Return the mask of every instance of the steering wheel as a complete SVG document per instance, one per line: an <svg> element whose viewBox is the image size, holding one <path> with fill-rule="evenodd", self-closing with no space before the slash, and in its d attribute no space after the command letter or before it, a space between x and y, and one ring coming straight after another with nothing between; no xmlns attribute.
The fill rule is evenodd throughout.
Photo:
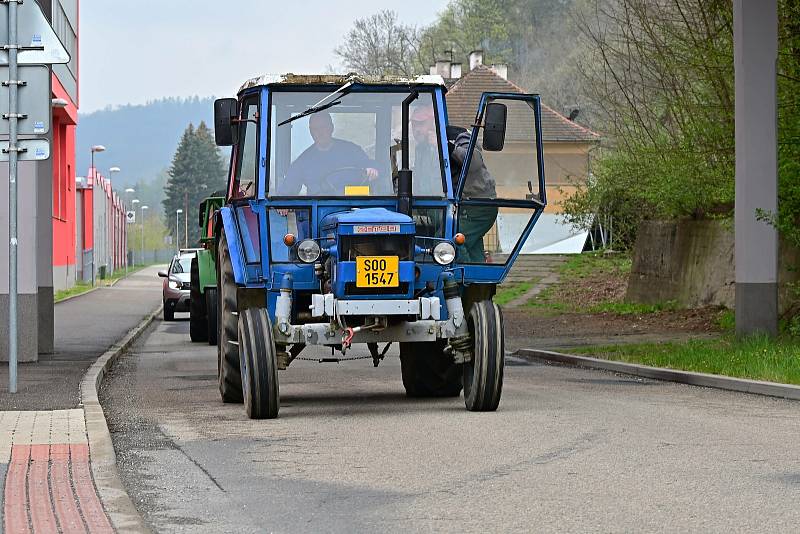
<svg viewBox="0 0 800 534"><path fill-rule="evenodd" d="M332 191L339 193L340 186L335 185L331 180L331 177L338 173L345 171L356 171L360 173L359 175L360 181L348 185L353 185L357 186L366 185L369 183L369 178L366 172L366 169L362 167L348 166L343 166L334 169L325 174L322 178L322 182Z"/></svg>

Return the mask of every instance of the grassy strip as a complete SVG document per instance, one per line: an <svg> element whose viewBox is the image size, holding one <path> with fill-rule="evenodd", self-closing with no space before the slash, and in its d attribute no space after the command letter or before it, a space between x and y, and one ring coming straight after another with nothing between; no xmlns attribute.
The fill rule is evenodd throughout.
<svg viewBox="0 0 800 534"><path fill-rule="evenodd" d="M559 268L559 282L548 287L526 303L526 307L552 314L571 313L597 313L608 312L622 314L635 314L652 313L665 309L673 309L674 305L670 303L655 305L644 305L625 303L621 301L621 295L616 294L614 288L623 285L630 272L632 263L630 255L621 253L592 252L573 255Z"/></svg>
<svg viewBox="0 0 800 534"><path fill-rule="evenodd" d="M505 305L528 292L528 291L534 287L536 281L527 281L524 282L504 284L499 287L498 288L493 300L499 305Z"/></svg>
<svg viewBox="0 0 800 534"><path fill-rule="evenodd" d="M93 287L107 287L128 276L150 266L151 265L138 265L135 267L129 268L127 272L123 269L114 273L112 276L102 280L98 278L95 286L88 282L79 281L72 287L67 289L56 291L54 295L54 303L57 303L68 298L85 293L93 289Z"/></svg>
<svg viewBox="0 0 800 534"><path fill-rule="evenodd" d="M733 335L713 340L693 340L683 343L656 343L574 348L571 352L599 357L607 359L641 364L650 366L760 380L781 383L800 384L800 338L785 337L775 340L759 336L743 339L736 339Z"/></svg>

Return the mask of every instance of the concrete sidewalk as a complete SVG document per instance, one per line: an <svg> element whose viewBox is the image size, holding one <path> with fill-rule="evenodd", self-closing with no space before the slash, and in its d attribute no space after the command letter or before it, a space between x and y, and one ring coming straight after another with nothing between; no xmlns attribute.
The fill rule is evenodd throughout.
<svg viewBox="0 0 800 534"><path fill-rule="evenodd" d="M38 362L20 364L18 370L18 393L13 395L8 394L8 363L0 363L0 410L44 410L76 408L79 404L79 387L81 379L88 368L100 355L157 308L161 301L161 279L157 277L158 267L149 267L122 280L112 287L102 288L55 305L55 354L41 354Z"/></svg>
<svg viewBox="0 0 800 534"><path fill-rule="evenodd" d="M0 479L4 489L0 494L0 509L3 517L0 532L113 532L113 528L96 490L92 474L85 412L80 403L80 386L87 369L104 353L158 308L161 301L160 280L155 266L133 274L112 287L100 289L55 305L55 354L40 355L40 362L19 365L18 394L8 394L8 366L4 363L0 372Z"/></svg>

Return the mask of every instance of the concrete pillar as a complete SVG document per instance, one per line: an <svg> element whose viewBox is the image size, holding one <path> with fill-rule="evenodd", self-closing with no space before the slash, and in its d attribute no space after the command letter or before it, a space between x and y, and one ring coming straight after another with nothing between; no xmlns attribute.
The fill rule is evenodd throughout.
<svg viewBox="0 0 800 534"><path fill-rule="evenodd" d="M38 186L37 195L37 266L38 348L39 353L46 354L54 353L54 307L53 260L53 224L52 220L53 202L53 159L51 155L51 159L37 163ZM51 144L51 154L57 149L53 144L52 127L48 138Z"/></svg>
<svg viewBox="0 0 800 534"><path fill-rule="evenodd" d="M735 305L736 333L742 335L763 332L773 335L777 334L778 320L777 284L778 278L778 238L776 230L767 223L756 220L757 209L773 213L777 212L777 109L776 76L778 15L777 0L734 0L735 123L736 163L735 206L735 274L736 288Z"/></svg>
<svg viewBox="0 0 800 534"><path fill-rule="evenodd" d="M18 361L29 362L38 360L38 315L37 288L37 166L36 162L19 162L18 171L18 353ZM0 163L0 234L0 361L8 361L9 348L8 343L9 272L9 216L8 205L9 199L8 162Z"/></svg>

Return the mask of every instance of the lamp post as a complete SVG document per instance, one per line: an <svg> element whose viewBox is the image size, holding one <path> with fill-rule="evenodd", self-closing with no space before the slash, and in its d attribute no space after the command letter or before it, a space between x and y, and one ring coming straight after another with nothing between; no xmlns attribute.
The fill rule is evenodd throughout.
<svg viewBox="0 0 800 534"><path fill-rule="evenodd" d="M128 264L128 240L126 238L125 260L125 264L126 274L127 276ZM135 190L132 188L127 188L124 190L126 202L129 197L129 195L135 193ZM131 255L132 262L131 266L135 266L135 254ZM125 210L127 211L129 206L127 201L125 205ZM127 235L127 228L126 230L126 237ZM130 250L133 250L132 246Z"/></svg>
<svg viewBox="0 0 800 534"><path fill-rule="evenodd" d="M94 157L95 153L105 151L106 147L102 145L94 145L90 147L91 159L92 185L93 189L96 176ZM92 286L94 286L96 281L96 256L95 252L96 246L96 242L92 246ZM93 241L97 240L94 230L94 219L92 222L92 230Z"/></svg>
<svg viewBox="0 0 800 534"><path fill-rule="evenodd" d="M95 166L94 161L94 156L96 152L102 152L106 150L106 147L102 145L94 145L90 147L91 157L91 168L93 172L93 178L94 176L94 170Z"/></svg>
<svg viewBox="0 0 800 534"><path fill-rule="evenodd" d="M141 213L141 262L143 266L145 264L144 259L144 214L145 210L149 209L149 206L145 205L140 207Z"/></svg>
<svg viewBox="0 0 800 534"><path fill-rule="evenodd" d="M176 212L176 228L175 226L176 234L175 232L176 238L176 252L179 252L180 248L179 243L179 215L183 213L184 209L177 209Z"/></svg>
<svg viewBox="0 0 800 534"><path fill-rule="evenodd" d="M137 199L133 199L132 201L131 199L131 208L134 213L135 213L136 208L136 204L140 203L141 202ZM135 253L134 256L134 260L133 263L135 267ZM133 250L133 247L130 248Z"/></svg>

